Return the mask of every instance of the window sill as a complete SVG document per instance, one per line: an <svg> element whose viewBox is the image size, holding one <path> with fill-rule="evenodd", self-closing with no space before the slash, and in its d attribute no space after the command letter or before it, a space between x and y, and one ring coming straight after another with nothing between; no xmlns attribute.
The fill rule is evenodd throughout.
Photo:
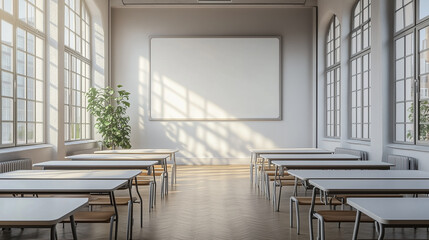
<svg viewBox="0 0 429 240"><path fill-rule="evenodd" d="M341 139L339 138L324 138L320 140L323 142L329 142L340 143L341 141Z"/></svg>
<svg viewBox="0 0 429 240"><path fill-rule="evenodd" d="M371 146L371 141L369 140L354 140L350 139L345 142L347 143L357 145Z"/></svg>
<svg viewBox="0 0 429 240"><path fill-rule="evenodd" d="M65 146L79 145L84 144L93 143L97 143L101 141L95 140L80 140L78 141L73 141L65 142Z"/></svg>
<svg viewBox="0 0 429 240"><path fill-rule="evenodd" d="M429 152L429 146L413 145L402 144L398 144L392 143L393 144L388 144L387 147L393 149L406 150L422 152Z"/></svg>
<svg viewBox="0 0 429 240"><path fill-rule="evenodd" d="M20 152L25 151L40 149L48 148L52 148L54 147L50 144L38 144L36 145L20 146L16 147L12 147L8 148L0 149L0 154L4 154Z"/></svg>

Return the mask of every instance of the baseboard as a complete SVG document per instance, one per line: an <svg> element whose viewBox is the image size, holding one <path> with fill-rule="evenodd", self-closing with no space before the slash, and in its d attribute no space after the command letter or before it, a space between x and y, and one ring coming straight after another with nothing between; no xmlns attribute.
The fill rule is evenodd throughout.
<svg viewBox="0 0 429 240"><path fill-rule="evenodd" d="M237 158L188 158L176 157L176 163L179 165L248 165L250 161L249 157Z"/></svg>

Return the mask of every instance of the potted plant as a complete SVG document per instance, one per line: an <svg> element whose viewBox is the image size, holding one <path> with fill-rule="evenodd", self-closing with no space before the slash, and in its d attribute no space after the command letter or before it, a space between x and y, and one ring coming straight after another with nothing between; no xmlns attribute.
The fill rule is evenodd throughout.
<svg viewBox="0 0 429 240"><path fill-rule="evenodd" d="M130 93L122 89L121 91L122 85L118 85L116 92L112 87L108 87L99 89L94 88L90 88L86 95L88 102L87 110L95 117L96 121L95 126L98 132L102 135L103 141L103 145L108 148L115 149L117 146L125 149L131 148L130 137L131 128L129 124L130 117L126 113L127 108L130 106L129 99Z"/></svg>

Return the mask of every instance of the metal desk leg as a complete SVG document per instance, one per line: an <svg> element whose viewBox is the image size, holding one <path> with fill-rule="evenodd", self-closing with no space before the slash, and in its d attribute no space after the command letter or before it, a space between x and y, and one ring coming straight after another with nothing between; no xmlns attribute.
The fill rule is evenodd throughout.
<svg viewBox="0 0 429 240"><path fill-rule="evenodd" d="M382 240L384 239L385 229L384 225L380 223L379 225L380 231L379 235L378 240Z"/></svg>
<svg viewBox="0 0 429 240"><path fill-rule="evenodd" d="M73 238L75 240L77 240L76 225L74 220L74 216L72 214L70 217L70 221L71 227Z"/></svg>
<svg viewBox="0 0 429 240"><path fill-rule="evenodd" d="M173 157L174 161L173 160L174 164L174 182L176 185L177 181L177 165L175 155L175 153L173 153Z"/></svg>
<svg viewBox="0 0 429 240"><path fill-rule="evenodd" d="M50 240L56 240L56 224L52 226L51 225L50 232Z"/></svg>
<svg viewBox="0 0 429 240"><path fill-rule="evenodd" d="M133 225L133 219L134 219L133 215L133 211L132 211L127 214L129 214L128 219L128 226L129 226L127 230L129 230L129 237L127 233L127 239L132 239ZM132 179L128 181L128 186L129 194L131 205L135 204L134 203L132 195L132 181L133 181ZM140 202L141 207L142 206L142 202ZM136 188L137 190L137 186L136 184ZM132 205L131 208L132 210ZM142 218L142 215L141 216Z"/></svg>
<svg viewBox="0 0 429 240"><path fill-rule="evenodd" d="M315 204L316 194L317 189L314 186L312 194L312 199L311 206L309 212L309 230L310 240L313 240L313 220L312 222L313 218L314 208Z"/></svg>
<svg viewBox="0 0 429 240"><path fill-rule="evenodd" d="M252 185L253 183L253 176L254 160L254 154L252 151L250 159L250 181Z"/></svg>
<svg viewBox="0 0 429 240"><path fill-rule="evenodd" d="M138 184L137 175L135 178L136 191L139 198L140 204L140 223L142 229L143 226L143 203L141 195L139 191Z"/></svg>
<svg viewBox="0 0 429 240"><path fill-rule="evenodd" d="M276 179L278 172L278 166L276 166L275 173L275 178L274 180L272 193L273 209L275 210L277 203L276 205L277 195L276 191L277 193Z"/></svg>
<svg viewBox="0 0 429 240"><path fill-rule="evenodd" d="M358 209L356 213L356 218L354 228L352 240L357 240L358 233L359 229L360 220L361 216L361 213Z"/></svg>
<svg viewBox="0 0 429 240"><path fill-rule="evenodd" d="M165 180L165 195L168 195L168 190L169 190L168 188L169 184L168 177L169 179L168 168L167 163L167 159L165 159L165 165L164 169L165 175L164 174Z"/></svg>
<svg viewBox="0 0 429 240"><path fill-rule="evenodd" d="M114 207L115 217L115 240L117 240L118 234L118 212L117 208L116 201L113 190L110 194L110 199L111 203Z"/></svg>
<svg viewBox="0 0 429 240"><path fill-rule="evenodd" d="M293 179L295 180L294 183L294 185L293 196L297 196L297 192L298 178Z"/></svg>
<svg viewBox="0 0 429 240"><path fill-rule="evenodd" d="M258 176L258 165L257 163L258 159L258 155L256 152L254 155L254 181L256 186L258 186L259 182L257 181L259 181Z"/></svg>

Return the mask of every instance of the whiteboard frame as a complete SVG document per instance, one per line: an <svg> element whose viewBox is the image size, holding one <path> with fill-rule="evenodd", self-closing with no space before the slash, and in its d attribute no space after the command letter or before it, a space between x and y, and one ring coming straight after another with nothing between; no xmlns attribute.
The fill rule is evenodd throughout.
<svg viewBox="0 0 429 240"><path fill-rule="evenodd" d="M149 37L149 82L148 86L149 96L148 106L149 112L149 121L279 121L283 120L283 80L283 54L282 37L279 35L241 35L237 36L233 35L191 35L187 36L182 35L176 36L171 35L163 36L154 35ZM279 103L278 116L273 118L156 118L152 117L151 100L152 102L152 39L155 38L277 38L279 41L279 84L278 82L279 90Z"/></svg>

